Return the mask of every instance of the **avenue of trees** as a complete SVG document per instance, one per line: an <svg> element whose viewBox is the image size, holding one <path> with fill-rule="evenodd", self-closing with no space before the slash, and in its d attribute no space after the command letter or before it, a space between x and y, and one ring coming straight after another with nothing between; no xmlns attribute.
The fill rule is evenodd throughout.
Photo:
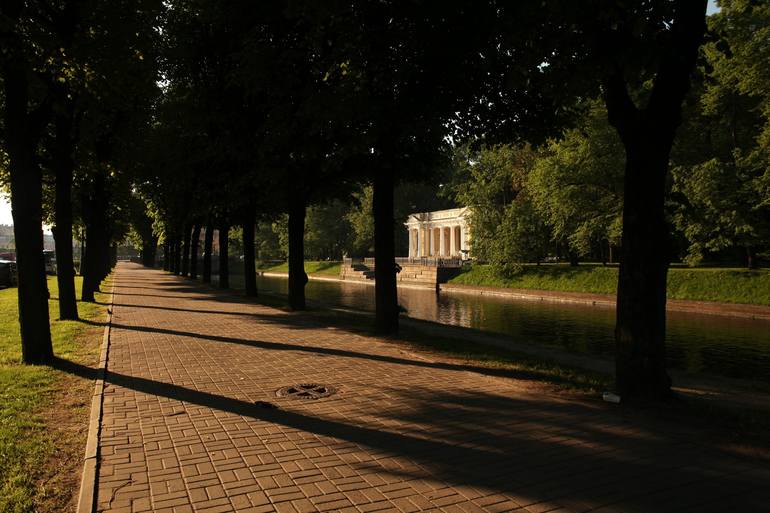
<svg viewBox="0 0 770 513"><path fill-rule="evenodd" d="M753 207L767 204L768 104L760 93L767 77L767 36L746 27L767 27L767 5L742 0L721 1L722 12L706 30L706 0L643 0L636 2L549 0L510 2L449 0L436 5L418 1L274 2L179 0L66 1L57 3L30 0L3 2L0 12L0 107L2 111L2 179L11 196L18 258L20 322L25 362L44 362L52 358L42 257L41 221L52 223L60 255L60 290L72 289L72 230L85 232L84 300L91 300L110 267L113 244L128 234L142 244L145 265L152 265L158 243L168 271L209 281L215 266L219 285L227 288L230 235L237 234L244 259L246 294L257 295L254 257L279 243L289 260L289 306L298 310L305 308L303 260L308 251L334 258L346 249L311 236L317 225L345 219L350 251L375 253L376 330L387 335L398 330L395 258L401 217L412 209L409 188L445 180L438 173L465 159L465 183L456 185L460 194L472 195L486 168L514 169L497 219L487 225L505 244L488 244L489 258L514 266L547 251L553 241L577 257L600 243L620 262L617 320L617 388L626 397L664 398L671 392L664 361L666 271L672 254L671 223L677 224L694 256L735 244L757 252L762 212ZM743 209L727 220L707 195L732 183L745 184L735 194ZM573 178L586 186L570 191L553 184ZM548 194L557 188L573 203L555 204ZM219 263L212 263L213 233L218 233ZM517 245L515 258L494 252ZM74 308L74 292L62 300ZM537 242L546 231L553 240Z"/></svg>

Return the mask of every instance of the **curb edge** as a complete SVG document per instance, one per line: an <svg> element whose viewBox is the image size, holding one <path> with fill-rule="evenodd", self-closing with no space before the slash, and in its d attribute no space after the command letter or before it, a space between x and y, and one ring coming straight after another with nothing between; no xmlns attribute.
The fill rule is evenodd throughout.
<svg viewBox="0 0 770 513"><path fill-rule="evenodd" d="M98 448L103 408L104 381L107 365L110 341L111 321L114 308L114 294L115 284L113 280L110 296L98 363L89 419L89 424L81 483L76 510L77 513L91 513L95 511L98 462L99 453Z"/></svg>

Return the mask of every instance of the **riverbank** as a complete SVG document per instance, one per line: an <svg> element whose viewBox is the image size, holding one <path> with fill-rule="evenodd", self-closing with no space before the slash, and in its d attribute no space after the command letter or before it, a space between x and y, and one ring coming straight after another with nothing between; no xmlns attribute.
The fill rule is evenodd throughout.
<svg viewBox="0 0 770 513"><path fill-rule="evenodd" d="M565 264L526 265L522 273L512 278L503 278L495 274L491 266L477 264L463 268L459 275L449 280L448 285L472 286L483 290L500 289L549 291L565 293L576 293L609 296L617 293L617 267L583 263L575 268ZM669 269L667 285L667 297L672 300L758 305L770 308L770 269L753 270L726 268L691 268L673 267Z"/></svg>
<svg viewBox="0 0 770 513"><path fill-rule="evenodd" d="M103 329L98 323L103 320L107 308L104 304L78 302L81 321L59 321L56 277L48 277L48 286L50 293L49 308L54 352L60 365L53 366L20 364L21 350L18 322L17 289L0 290L0 415L0 453L2 457L0 468L0 511L21 511L54 512L74 510L87 434L93 380L63 370L67 364L94 366L98 360L98 349ZM82 280L79 276L76 280L78 295ZM102 303L105 296L100 294L97 299Z"/></svg>
<svg viewBox="0 0 770 513"><path fill-rule="evenodd" d="M342 263L338 261L305 261L304 266L305 270L308 275L314 275L336 277L340 276ZM258 265L257 269L259 272L272 273L288 273L288 262L284 262L277 265L272 265L268 264L264 265Z"/></svg>

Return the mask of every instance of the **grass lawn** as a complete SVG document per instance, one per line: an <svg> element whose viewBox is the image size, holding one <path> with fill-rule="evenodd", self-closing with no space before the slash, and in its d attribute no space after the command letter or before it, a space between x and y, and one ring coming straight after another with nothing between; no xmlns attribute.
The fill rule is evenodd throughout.
<svg viewBox="0 0 770 513"><path fill-rule="evenodd" d="M339 277L341 270L341 262L337 261L305 261L304 265L306 273L310 275L318 275ZM282 273L288 273L288 263L285 262L280 264L267 267L258 267L259 271Z"/></svg>
<svg viewBox="0 0 770 513"><path fill-rule="evenodd" d="M495 274L489 265L474 265L465 269L448 283L480 286L612 294L616 293L617 279L617 267L606 267L594 264L584 264L574 267L564 264L544 264L539 266L528 265L521 274L511 279L501 278ZM713 301L765 305L770 305L770 269L755 270L724 268L690 268L672 267L668 274L668 298L673 299Z"/></svg>
<svg viewBox="0 0 770 513"><path fill-rule="evenodd" d="M21 355L18 320L17 288L0 289L0 429L0 512L49 512L71 510L79 487L93 381L45 366L28 366L20 363ZM54 351L57 358L95 367L103 329L100 325L78 321L58 321L57 280L53 277L47 280L51 296L49 303ZM104 321L106 305L78 303L80 319L96 322ZM106 294L99 294L96 301L104 302ZM78 297L80 293L81 279L77 278Z"/></svg>

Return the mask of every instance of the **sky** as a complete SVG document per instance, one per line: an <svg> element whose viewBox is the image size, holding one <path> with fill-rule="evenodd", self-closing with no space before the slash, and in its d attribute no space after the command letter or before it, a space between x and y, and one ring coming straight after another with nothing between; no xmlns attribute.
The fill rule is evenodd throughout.
<svg viewBox="0 0 770 513"><path fill-rule="evenodd" d="M8 225L12 224L11 207L9 202L7 198L1 195L0 196L0 224ZM707 13L712 14L718 11L718 7L716 5L716 0L709 0L708 3Z"/></svg>

